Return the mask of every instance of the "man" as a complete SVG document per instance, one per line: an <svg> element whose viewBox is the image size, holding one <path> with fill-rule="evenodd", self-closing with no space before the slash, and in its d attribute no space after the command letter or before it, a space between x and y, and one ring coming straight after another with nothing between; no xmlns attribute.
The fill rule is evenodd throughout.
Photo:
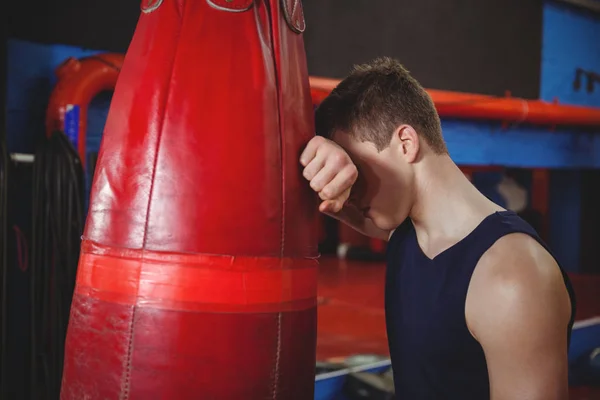
<svg viewBox="0 0 600 400"><path fill-rule="evenodd" d="M575 312L574 296L568 279L534 230L513 212L504 209L489 200L474 187L450 158L442 135L439 117L430 96L395 59L383 58L355 68L319 107L316 114L317 136L308 143L300 158L304 176L321 199L319 210L336 218L368 236L388 240L388 271L386 281L386 311L388 336L397 398L413 400L424 399L560 400L568 398L567 348Z"/></svg>

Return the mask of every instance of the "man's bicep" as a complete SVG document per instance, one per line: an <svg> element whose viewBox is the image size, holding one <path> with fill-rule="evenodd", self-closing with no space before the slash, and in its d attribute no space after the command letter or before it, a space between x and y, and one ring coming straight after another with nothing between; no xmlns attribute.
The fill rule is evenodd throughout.
<svg viewBox="0 0 600 400"><path fill-rule="evenodd" d="M568 381L566 326L557 317L554 322L552 317L543 317L527 316L523 313L516 312L515 314L502 317L488 327L480 327L477 332L478 338L484 350L487 362L491 393L491 400L506 400L511 399L534 400L566 400ZM545 312L539 309L540 314Z"/></svg>
<svg viewBox="0 0 600 400"><path fill-rule="evenodd" d="M560 400L567 399L568 384L567 335L570 316L570 303L558 266L545 256L541 259L518 254L514 256L504 256L501 260L507 264L491 262L474 274L467 301L466 315L469 328L484 350L489 374L492 400L518 399L527 400Z"/></svg>

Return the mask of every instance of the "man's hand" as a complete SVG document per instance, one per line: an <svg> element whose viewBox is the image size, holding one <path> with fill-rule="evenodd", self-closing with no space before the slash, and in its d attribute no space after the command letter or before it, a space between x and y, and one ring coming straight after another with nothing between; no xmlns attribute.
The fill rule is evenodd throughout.
<svg viewBox="0 0 600 400"><path fill-rule="evenodd" d="M372 221L366 218L360 210L348 202L352 187L358 178L358 171L348 154L337 144L322 137L317 136L310 141L300 157L300 163L304 168L303 175L309 181L312 188L319 196L323 200L319 206L321 212L342 222L366 236L386 240L390 238L390 232L380 229L374 225Z"/></svg>
<svg viewBox="0 0 600 400"><path fill-rule="evenodd" d="M333 142L322 137L315 136L307 145L300 158L300 163L304 168L303 175L310 183L311 188L316 191L323 202L319 205L319 210L324 213L331 214L339 213L343 208L350 195L351 189L358 176L357 168L348 155L340 146Z"/></svg>

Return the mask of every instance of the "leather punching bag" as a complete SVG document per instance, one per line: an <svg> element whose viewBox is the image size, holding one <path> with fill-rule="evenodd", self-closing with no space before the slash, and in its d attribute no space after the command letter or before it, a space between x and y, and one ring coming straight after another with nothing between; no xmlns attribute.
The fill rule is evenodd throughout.
<svg viewBox="0 0 600 400"><path fill-rule="evenodd" d="M314 195L302 177L298 155L313 135L313 118L302 34L305 24L300 0L144 0L141 15L113 96L95 172L67 338L61 396L62 400L313 399L316 348L317 207Z"/></svg>

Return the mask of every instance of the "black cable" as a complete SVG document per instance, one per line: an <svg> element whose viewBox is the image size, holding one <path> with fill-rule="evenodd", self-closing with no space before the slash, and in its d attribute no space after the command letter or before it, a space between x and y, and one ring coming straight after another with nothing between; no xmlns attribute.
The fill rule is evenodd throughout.
<svg viewBox="0 0 600 400"><path fill-rule="evenodd" d="M8 225L7 216L8 168L8 156L6 143L7 85L8 33L7 26L8 16L11 12L2 12L0 18L0 265L0 325L0 398L6 398L7 374L7 301L7 253L8 249L7 242L7 231Z"/></svg>
<svg viewBox="0 0 600 400"><path fill-rule="evenodd" d="M74 291L80 244L84 221L83 205L85 188L84 171L78 154L63 132L56 132L47 138L42 138L35 153L34 168L32 251L30 268L31 280L32 332L31 342L32 356L31 374L32 400L58 400L60 395L60 386L62 377L65 342L72 297Z"/></svg>
<svg viewBox="0 0 600 400"><path fill-rule="evenodd" d="M7 265L7 254L8 250L7 241L7 230L8 226L7 213L8 179L9 157L7 150L6 144L4 127L0 127L2 131L0 138L0 244L1 284L0 290L1 300L1 306L0 311L1 315L0 350L0 398L6 395L7 357L7 349L6 345L7 341ZM5 110L0 110L1 113Z"/></svg>

